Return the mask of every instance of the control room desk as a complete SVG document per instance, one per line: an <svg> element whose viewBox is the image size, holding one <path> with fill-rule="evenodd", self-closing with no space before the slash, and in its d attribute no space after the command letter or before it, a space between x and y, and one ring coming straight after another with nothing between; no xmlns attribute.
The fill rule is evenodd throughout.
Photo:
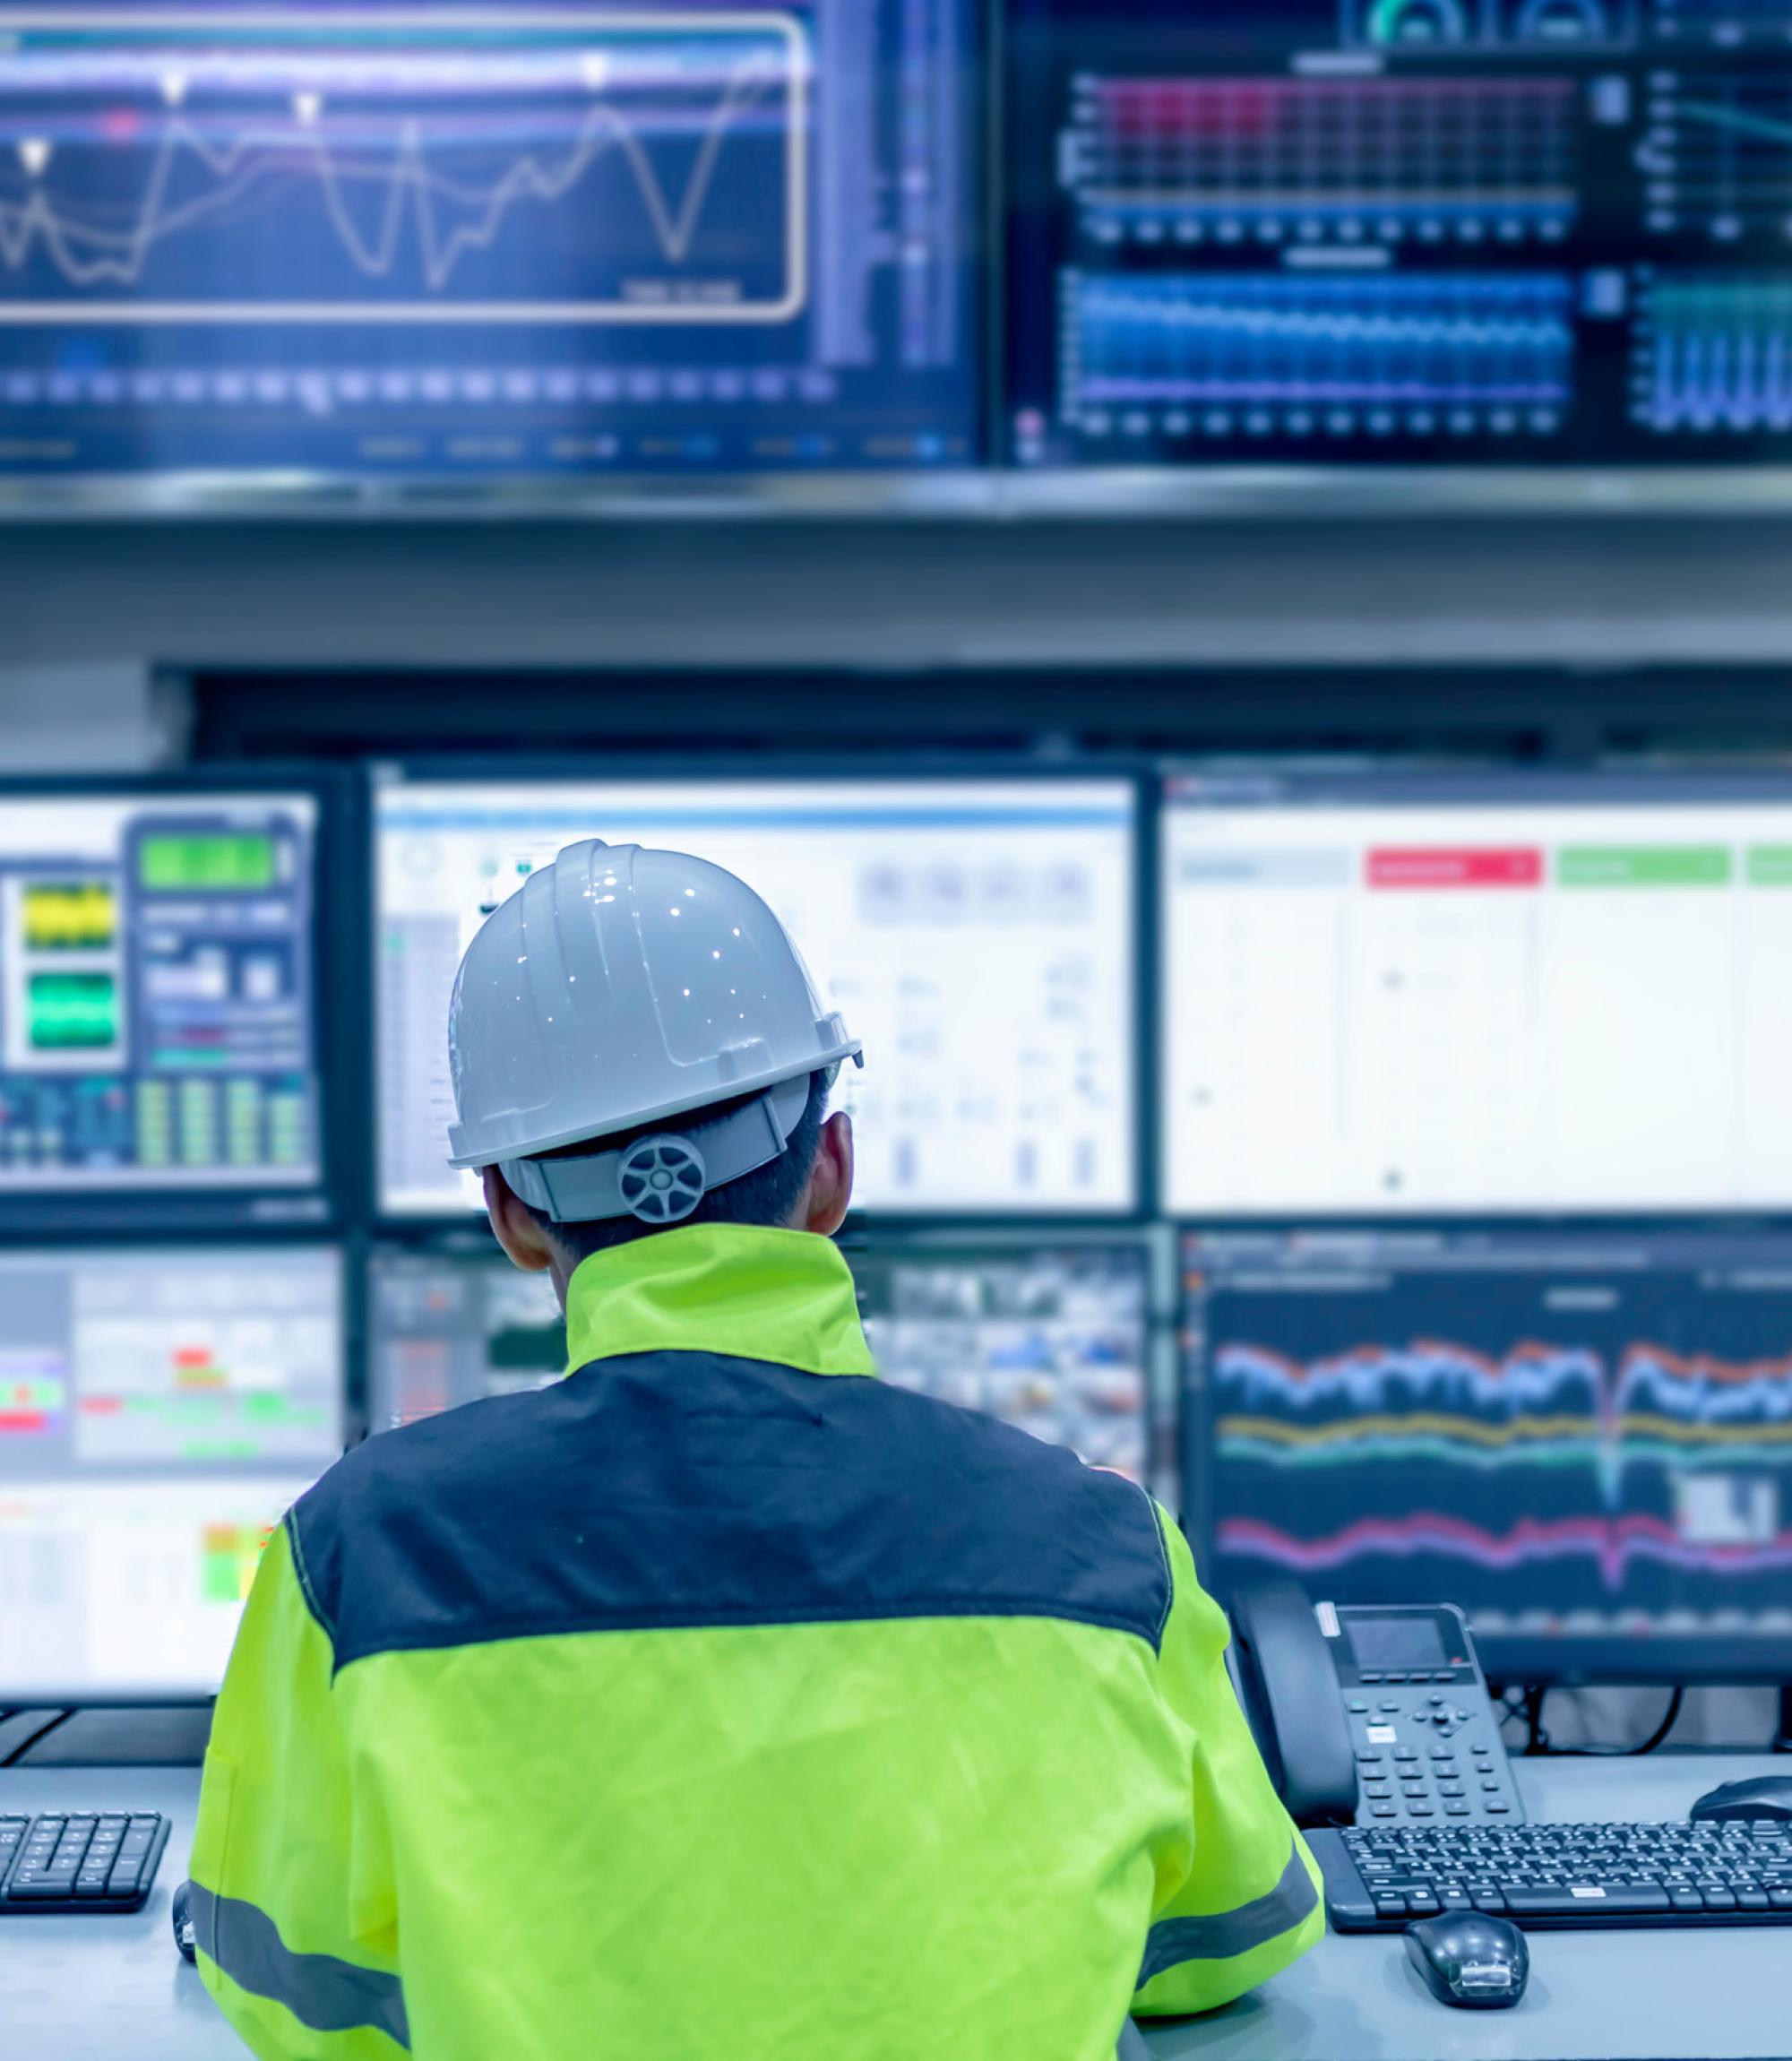
<svg viewBox="0 0 1792 2061"><path fill-rule="evenodd" d="M1204 2019L1151 2027L1144 2041L1153 2057L1204 2061L1792 2061L1792 1927L1531 1935L1533 1972L1526 2001L1511 2013L1477 2014L1444 2010L1421 1988L1397 1940L1331 1936L1301 1963L1251 1998ZM135 1917L0 1919L0 2054L25 2061L241 2061L245 2051L215 2012L194 1971L175 1954L168 1919L171 1891L185 1876L199 1780L197 1769L0 1771L0 1812L92 1807L164 1810L174 1821L170 1841L149 1905ZM1521 1781L1532 1817L1673 1819L1717 1782L1792 1771L1784 1758L1667 1755L1645 1761L1521 1763Z"/></svg>

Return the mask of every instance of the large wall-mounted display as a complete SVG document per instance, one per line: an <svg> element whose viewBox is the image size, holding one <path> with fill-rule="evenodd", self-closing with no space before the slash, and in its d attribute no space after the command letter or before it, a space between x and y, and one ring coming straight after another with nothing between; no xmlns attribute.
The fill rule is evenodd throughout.
<svg viewBox="0 0 1792 2061"><path fill-rule="evenodd" d="M1011 28L1008 454L1023 467L1296 460L1309 463L1733 461L1792 452L1792 14L1781 0L1277 0L1191 7L1177 0L1013 0Z"/></svg>
<svg viewBox="0 0 1792 2061"><path fill-rule="evenodd" d="M32 477L168 474L434 480L968 465L979 457L982 155L978 0L793 0L772 9L734 9L687 0L609 0L603 6L216 6L119 11L59 4L0 13L0 471Z"/></svg>

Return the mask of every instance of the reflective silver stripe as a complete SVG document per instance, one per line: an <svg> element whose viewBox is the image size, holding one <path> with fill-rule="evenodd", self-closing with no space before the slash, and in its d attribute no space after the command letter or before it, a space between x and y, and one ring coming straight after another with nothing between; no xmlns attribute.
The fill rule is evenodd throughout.
<svg viewBox="0 0 1792 2061"><path fill-rule="evenodd" d="M1229 1960L1266 1944L1297 1927L1310 1915L1319 1896L1296 1844L1278 1884L1267 1894L1230 1911L1214 1915L1164 1919L1151 1927L1138 1984L1141 1988L1167 1969L1190 1962Z"/></svg>
<svg viewBox="0 0 1792 2061"><path fill-rule="evenodd" d="M401 1979L325 1954L296 1953L286 1946L271 1917L247 1901L218 1897L197 1883L189 1884L189 1913L196 1929L196 1946L243 1990L283 2004L303 2024L316 2031L337 2032L369 2028L382 2031L401 2047L409 2049L409 2029Z"/></svg>

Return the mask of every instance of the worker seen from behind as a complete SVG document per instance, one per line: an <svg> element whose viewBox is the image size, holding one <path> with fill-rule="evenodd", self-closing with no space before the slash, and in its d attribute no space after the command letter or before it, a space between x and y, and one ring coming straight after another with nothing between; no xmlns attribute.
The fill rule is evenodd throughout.
<svg viewBox="0 0 1792 2061"><path fill-rule="evenodd" d="M550 1274L564 1303L570 1374L544 1391L478 1401L366 1443L299 1501L268 1545L217 1711L193 1859L192 1910L205 1982L256 2055L338 2061L1110 2061L1128 2014L1196 2013L1235 1998L1296 1959L1322 1931L1316 1870L1271 1789L1222 1666L1225 1629L1176 1527L1139 1487L1006 1426L878 1382L835 1234L852 1194L853 1133L829 1091L861 1048L821 1002L777 918L743 883L695 858L588 842L567 849L491 917L465 955L452 1007L455 1164L480 1170L495 1233L518 1267Z"/></svg>

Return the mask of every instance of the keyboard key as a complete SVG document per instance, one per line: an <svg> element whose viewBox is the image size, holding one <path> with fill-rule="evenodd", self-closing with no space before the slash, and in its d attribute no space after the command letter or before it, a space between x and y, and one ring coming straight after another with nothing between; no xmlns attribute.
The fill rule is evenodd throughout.
<svg viewBox="0 0 1792 2061"><path fill-rule="evenodd" d="M1737 1908L1744 1910L1764 1910L1770 1908L1769 1893L1759 1887L1738 1886L1735 1892Z"/></svg>
<svg viewBox="0 0 1792 2061"><path fill-rule="evenodd" d="M1602 1916L1665 1913L1671 1908L1667 1892L1658 1884L1637 1885L1616 1883L1572 1884L1555 1881L1527 1888L1509 1887L1506 1893L1509 1913L1515 1918L1580 1915L1592 1910Z"/></svg>

